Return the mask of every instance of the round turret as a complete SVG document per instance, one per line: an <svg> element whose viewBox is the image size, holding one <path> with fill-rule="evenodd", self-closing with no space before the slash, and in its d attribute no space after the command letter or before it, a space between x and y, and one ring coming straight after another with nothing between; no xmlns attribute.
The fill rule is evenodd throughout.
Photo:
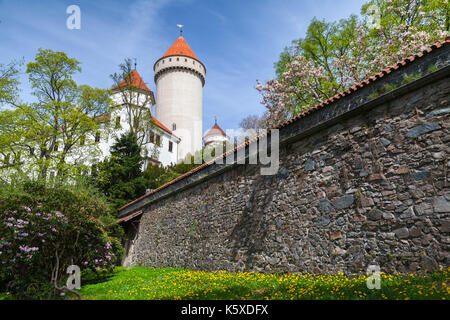
<svg viewBox="0 0 450 320"><path fill-rule="evenodd" d="M203 140L205 146L207 146L211 144L220 143L227 141L229 141L228 137L226 134L216 122L213 127L204 135Z"/></svg>
<svg viewBox="0 0 450 320"><path fill-rule="evenodd" d="M202 62L198 59L181 35L166 53L154 65L156 92L156 117L176 135L181 138L178 150L178 159L181 160L189 153L192 155L202 148L202 91L205 81L206 69Z"/></svg>

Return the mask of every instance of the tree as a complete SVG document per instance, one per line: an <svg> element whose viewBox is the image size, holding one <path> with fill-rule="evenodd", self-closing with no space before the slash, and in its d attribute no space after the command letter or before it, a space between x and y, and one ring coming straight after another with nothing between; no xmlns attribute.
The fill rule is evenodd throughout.
<svg viewBox="0 0 450 320"><path fill-rule="evenodd" d="M262 95L262 103L267 109L262 122L265 127L272 127L339 92L396 62L423 49L435 41L444 39L449 33L449 18L450 14L448 0L369 0L361 9L362 17L351 16L338 22L329 22L313 19L309 26L305 37L294 41L291 46L284 50L275 66L277 77L264 83L257 82L256 88ZM368 23L375 19L377 23Z"/></svg>
<svg viewBox="0 0 450 320"><path fill-rule="evenodd" d="M101 124L95 119L99 116L109 112L111 105L108 90L93 88L86 85L79 85L72 79L76 73L81 72L80 62L73 58L68 57L64 52L57 52L50 50L39 49L34 61L28 63L26 71L28 75L33 94L37 101L32 103L25 103L8 100L12 109L3 110L0 114L0 151L6 158L6 154L13 154L16 161L4 163L3 168L13 169L26 174L36 175L41 179L48 179L49 168L55 171L60 178L77 173L77 167L84 164L87 158L99 151L94 143L85 143L89 140L94 141ZM103 129L107 130L109 125L103 124Z"/></svg>
<svg viewBox="0 0 450 320"><path fill-rule="evenodd" d="M18 67L21 63L21 62L14 61L6 65L0 63L0 105L6 103L13 101L17 98L18 88L19 81L17 80L17 76L19 72Z"/></svg>
<svg viewBox="0 0 450 320"><path fill-rule="evenodd" d="M380 69L393 64L406 57L424 49L436 41L445 39L449 34L450 3L446 0L371 0L362 7L361 11L365 22L374 13L369 10L375 7L379 14L379 26L372 28L365 28L360 37L368 46L366 57L367 74L376 72Z"/></svg>
<svg viewBox="0 0 450 320"><path fill-rule="evenodd" d="M141 148L137 142L137 138L135 134L130 131L117 138L115 142L110 149L111 156L103 162L99 164L99 171L95 179L99 187L108 198L109 202L113 207L116 210L127 203L141 196L145 193L147 186L146 180L143 178L141 169L144 160L141 154Z"/></svg>
<svg viewBox="0 0 450 320"><path fill-rule="evenodd" d="M261 119L259 116L255 115L250 115L244 118L243 118L239 124L239 127L245 129L245 130L249 130L251 129L258 130L261 126L261 122L260 124Z"/></svg>

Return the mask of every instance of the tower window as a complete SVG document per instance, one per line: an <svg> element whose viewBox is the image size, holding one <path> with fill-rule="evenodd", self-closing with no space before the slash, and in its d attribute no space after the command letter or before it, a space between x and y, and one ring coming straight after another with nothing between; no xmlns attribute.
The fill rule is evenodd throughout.
<svg viewBox="0 0 450 320"><path fill-rule="evenodd" d="M168 150L170 152L174 151L173 150L173 142L171 141L169 141Z"/></svg>
<svg viewBox="0 0 450 320"><path fill-rule="evenodd" d="M195 61L193 61L194 66L195 65Z"/></svg>
<svg viewBox="0 0 450 320"><path fill-rule="evenodd" d="M177 58L177 61L179 61L179 58Z"/></svg>
<svg viewBox="0 0 450 320"><path fill-rule="evenodd" d="M156 145L158 145L159 147L160 141L160 137L161 139L160 135L156 134L155 137L156 135Z"/></svg>
<svg viewBox="0 0 450 320"><path fill-rule="evenodd" d="M169 58L169 62L173 61L171 60L173 59Z"/></svg>
<svg viewBox="0 0 450 320"><path fill-rule="evenodd" d="M187 58L186 60L185 58L185 62L188 62Z"/></svg>
<svg viewBox="0 0 450 320"><path fill-rule="evenodd" d="M154 133L152 130L150 133L149 140L151 143L154 143Z"/></svg>
<svg viewBox="0 0 450 320"><path fill-rule="evenodd" d="M176 129L176 123L173 123L172 126L172 131L175 131Z"/></svg>

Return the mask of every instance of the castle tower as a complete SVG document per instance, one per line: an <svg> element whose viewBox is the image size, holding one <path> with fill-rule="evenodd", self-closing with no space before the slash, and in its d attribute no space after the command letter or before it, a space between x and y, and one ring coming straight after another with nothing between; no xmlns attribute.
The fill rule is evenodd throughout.
<svg viewBox="0 0 450 320"><path fill-rule="evenodd" d="M189 152L192 155L202 148L202 90L205 83L205 79L206 69L202 62L198 59L182 36L180 36L165 54L154 65L156 92L156 118L172 131L177 136L181 139L178 148L178 161L182 161Z"/></svg>

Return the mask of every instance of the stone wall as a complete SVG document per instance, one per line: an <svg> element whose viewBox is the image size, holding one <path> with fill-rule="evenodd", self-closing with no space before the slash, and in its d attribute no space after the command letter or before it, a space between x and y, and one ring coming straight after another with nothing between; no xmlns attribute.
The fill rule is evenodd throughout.
<svg viewBox="0 0 450 320"><path fill-rule="evenodd" d="M156 267L183 267L193 269L242 271L331 273L336 272L355 273L366 269L369 264L378 264L384 272L421 272L450 265L450 182L448 170L450 166L450 108L448 104L450 89L448 45L444 51L447 63L440 69L377 99L376 103L366 97L385 81L391 83L401 80L400 72L360 90L346 100L340 101L354 111L343 116L332 114L333 106L322 111L332 115L326 120L316 111L305 122L303 131L301 120L281 129L280 168L275 176L262 176L258 165L235 165L219 169L213 174L205 174L188 178L132 204L122 214L139 208L143 210L133 248L129 253L130 263ZM425 68L437 58L437 54L410 66L412 72ZM313 118L318 116L318 122L310 124ZM214 167L202 169L208 173Z"/></svg>

